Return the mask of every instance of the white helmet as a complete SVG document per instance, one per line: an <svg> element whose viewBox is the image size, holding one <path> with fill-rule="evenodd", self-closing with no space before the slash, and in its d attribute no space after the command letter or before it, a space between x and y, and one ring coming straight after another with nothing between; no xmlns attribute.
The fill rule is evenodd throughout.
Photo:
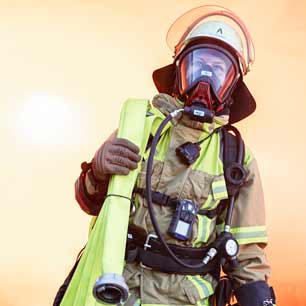
<svg viewBox="0 0 306 306"><path fill-rule="evenodd" d="M192 40L202 37L209 37L223 42L229 46L236 55L239 61L240 67L243 75L247 74L255 58L253 42L243 22L231 11L220 6L214 6L208 5L195 8L184 14L175 21L170 28L167 35L167 40L168 46L175 52L174 56L177 57Z"/></svg>
<svg viewBox="0 0 306 306"><path fill-rule="evenodd" d="M186 44L193 39L205 36L205 37L209 37L221 40L231 46L235 50L242 54L243 52L243 46L242 41L239 35L236 30L227 24L221 21L207 21L209 22L202 23L197 26L188 34L186 38L185 43Z"/></svg>

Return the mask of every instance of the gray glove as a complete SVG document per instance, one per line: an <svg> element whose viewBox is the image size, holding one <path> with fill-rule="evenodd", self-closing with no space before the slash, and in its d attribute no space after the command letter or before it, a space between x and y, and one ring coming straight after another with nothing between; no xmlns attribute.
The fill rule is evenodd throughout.
<svg viewBox="0 0 306 306"><path fill-rule="evenodd" d="M103 181L107 179L111 175L115 174L122 175L126 175L132 170L137 168L137 163L141 160L141 156L139 154L139 148L133 143L126 139L116 137L116 132L114 132L101 146L96 152L94 157L92 161L92 168L94 177L98 180Z"/></svg>

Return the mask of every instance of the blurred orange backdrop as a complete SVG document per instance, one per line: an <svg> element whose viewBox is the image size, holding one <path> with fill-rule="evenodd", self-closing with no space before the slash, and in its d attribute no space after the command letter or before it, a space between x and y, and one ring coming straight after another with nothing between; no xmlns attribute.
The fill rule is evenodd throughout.
<svg viewBox="0 0 306 306"><path fill-rule="evenodd" d="M121 104L128 97L152 98L156 92L150 75L155 68L170 63L172 53L167 49L165 38L168 28L175 18L191 8L208 3L194 0L116 1L74 1L70 0L52 1L11 1L0 1L0 69L1 85L0 96L1 174L0 178L2 219L0 223L2 248L0 259L1 278L0 305L10 306L21 305L36 306L51 305L56 291L73 264L77 253L86 242L89 216L82 212L74 198L74 182L80 171L80 163L85 160L89 161L98 147L117 125ZM253 69L245 80L257 100L258 108L254 115L238 125L246 141L258 159L265 192L267 221L270 241L267 251L273 271L270 282L276 289L279 305L306 305L306 267L305 216L306 146L304 130L306 107L306 1L275 0L271 1L226 0L209 3L223 5L233 10L245 21L253 37L256 49L256 61Z"/></svg>

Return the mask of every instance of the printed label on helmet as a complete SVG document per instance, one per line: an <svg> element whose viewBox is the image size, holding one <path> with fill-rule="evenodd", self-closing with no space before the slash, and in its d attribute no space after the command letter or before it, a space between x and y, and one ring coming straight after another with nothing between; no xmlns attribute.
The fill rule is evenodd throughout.
<svg viewBox="0 0 306 306"><path fill-rule="evenodd" d="M202 76L205 76L212 77L212 73L213 72L209 71L202 70L201 73Z"/></svg>
<svg viewBox="0 0 306 306"><path fill-rule="evenodd" d="M217 34L223 35L223 33L222 28L219 28L216 33Z"/></svg>

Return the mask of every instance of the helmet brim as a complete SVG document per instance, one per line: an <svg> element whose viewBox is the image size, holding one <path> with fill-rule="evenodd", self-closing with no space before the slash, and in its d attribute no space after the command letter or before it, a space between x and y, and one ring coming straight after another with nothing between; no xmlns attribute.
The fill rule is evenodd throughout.
<svg viewBox="0 0 306 306"><path fill-rule="evenodd" d="M230 114L229 123L232 124L242 120L250 115L255 111L256 107L256 102L246 85L240 77L237 83L236 87L232 94L232 97L234 101L230 107ZM162 67L154 71L152 75L153 80L156 87L159 93L163 93L167 94L172 95L174 90L175 74L175 65L173 62L172 64Z"/></svg>

